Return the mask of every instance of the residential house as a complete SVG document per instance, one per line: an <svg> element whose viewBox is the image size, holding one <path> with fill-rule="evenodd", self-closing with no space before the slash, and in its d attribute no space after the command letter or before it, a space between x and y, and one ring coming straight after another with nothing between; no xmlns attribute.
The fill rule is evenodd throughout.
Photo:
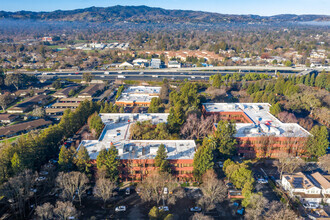
<svg viewBox="0 0 330 220"><path fill-rule="evenodd" d="M286 174L282 176L282 186L288 193L292 197L297 197L304 203L308 202L309 203L315 203L319 204L323 202L330 204L330 186L329 177L327 178L318 172L312 174L308 174L300 172L293 174Z"/></svg>

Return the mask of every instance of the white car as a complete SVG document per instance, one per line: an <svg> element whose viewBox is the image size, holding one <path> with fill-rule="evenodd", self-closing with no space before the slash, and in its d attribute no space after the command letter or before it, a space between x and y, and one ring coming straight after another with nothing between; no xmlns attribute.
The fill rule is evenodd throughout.
<svg viewBox="0 0 330 220"><path fill-rule="evenodd" d="M193 212L201 212L202 210L202 208L200 207L194 207L190 208L190 211Z"/></svg>
<svg viewBox="0 0 330 220"><path fill-rule="evenodd" d="M115 212L125 212L126 210L126 206L119 206L115 208Z"/></svg>
<svg viewBox="0 0 330 220"><path fill-rule="evenodd" d="M39 177L35 180L38 181L42 181L46 180L46 177L40 176L42 177Z"/></svg>
<svg viewBox="0 0 330 220"><path fill-rule="evenodd" d="M160 209L158 210L168 211L169 211L169 210L168 206L162 206L158 207Z"/></svg>
<svg viewBox="0 0 330 220"><path fill-rule="evenodd" d="M263 184L269 183L268 182L268 180L264 179L258 179L258 183Z"/></svg>
<svg viewBox="0 0 330 220"><path fill-rule="evenodd" d="M309 209L315 209L319 207L319 204L315 202L308 202L303 204L304 208Z"/></svg>

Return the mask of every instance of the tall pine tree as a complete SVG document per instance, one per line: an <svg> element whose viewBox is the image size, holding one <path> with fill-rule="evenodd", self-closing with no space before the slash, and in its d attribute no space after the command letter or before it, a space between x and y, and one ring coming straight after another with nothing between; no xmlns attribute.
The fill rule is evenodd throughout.
<svg viewBox="0 0 330 220"><path fill-rule="evenodd" d="M169 163L167 159L167 154L165 146L162 144L158 147L157 154L155 158L155 166L158 167L160 172L170 172L170 168Z"/></svg>
<svg viewBox="0 0 330 220"><path fill-rule="evenodd" d="M90 158L87 150L85 146L83 144L79 149L75 159L75 164L77 168L80 172L89 173L90 171L89 169L91 165L90 164Z"/></svg>

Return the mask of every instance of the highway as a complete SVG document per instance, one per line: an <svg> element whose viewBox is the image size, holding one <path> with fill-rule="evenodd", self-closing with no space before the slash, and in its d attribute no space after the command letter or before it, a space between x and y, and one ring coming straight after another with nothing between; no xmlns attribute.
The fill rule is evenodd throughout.
<svg viewBox="0 0 330 220"><path fill-rule="evenodd" d="M257 73L264 73L272 75L275 75L276 71L280 72L282 74L297 74L301 71L291 68L287 68L269 69L263 70L259 68L253 69L251 66L249 70L244 70L237 68L235 70L233 66L228 69L219 70L207 68L201 69L194 68L194 70L187 70L187 68L177 69L161 69L155 70L151 69L143 70L124 70L102 71L90 71L68 72L62 72L30 73L35 75L40 78L51 78L55 77L60 78L81 79L84 72L88 72L92 73L94 79L99 80L113 80L117 79L134 80L161 80L165 78L173 80L182 80L186 79L191 80L208 80L211 75L218 74L231 74L239 72L245 74L250 72Z"/></svg>

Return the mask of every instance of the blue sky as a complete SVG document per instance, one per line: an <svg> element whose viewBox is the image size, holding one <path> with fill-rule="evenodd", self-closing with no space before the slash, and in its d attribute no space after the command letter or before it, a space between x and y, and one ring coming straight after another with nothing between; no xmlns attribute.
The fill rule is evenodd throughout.
<svg viewBox="0 0 330 220"><path fill-rule="evenodd" d="M59 9L65 10L70 9L84 8L94 6L105 7L117 5L146 5L152 7L159 7L167 9L183 9L207 11L228 14L253 14L264 15L287 14L330 14L330 0L0 0L0 10L11 11L27 10L32 11L51 11Z"/></svg>

